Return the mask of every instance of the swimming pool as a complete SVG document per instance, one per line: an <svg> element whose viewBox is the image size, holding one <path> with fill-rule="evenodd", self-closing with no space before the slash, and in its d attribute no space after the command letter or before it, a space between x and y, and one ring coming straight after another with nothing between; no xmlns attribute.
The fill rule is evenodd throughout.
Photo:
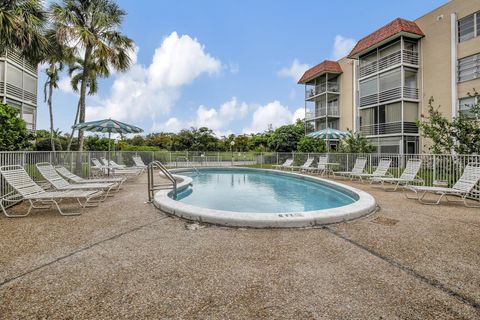
<svg viewBox="0 0 480 320"><path fill-rule="evenodd" d="M343 206L355 202L358 197L354 194L346 193L326 185L311 181L261 170L246 170L233 168L221 170L201 170L200 175L194 171L181 174L192 178L192 185L177 194L176 200L203 208L239 212L283 213L305 211L311 211Z"/></svg>
<svg viewBox="0 0 480 320"><path fill-rule="evenodd" d="M162 190L156 193L154 203L161 210L188 219L217 224L232 226L265 227L301 227L332 223L353 219L373 211L376 207L374 198L363 191L335 182L295 173L270 170L247 168L207 168L198 170L186 169L174 170L175 174L184 181L178 185L178 190L176 198L171 191Z"/></svg>

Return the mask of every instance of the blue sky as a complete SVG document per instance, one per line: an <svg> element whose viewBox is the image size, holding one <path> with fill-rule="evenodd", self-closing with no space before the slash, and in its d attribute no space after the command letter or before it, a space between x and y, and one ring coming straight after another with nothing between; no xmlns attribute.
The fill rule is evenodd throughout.
<svg viewBox="0 0 480 320"><path fill-rule="evenodd" d="M261 0L223 1L219 0L149 1L120 0L119 4L127 12L122 31L136 42L136 51L131 53L134 63L129 71L101 81L99 93L87 99L87 121L110 117L140 126L147 132L158 131L175 132L183 128L205 126L212 128L218 135L265 131L270 123L275 127L291 122L300 115L303 108L303 87L296 83L297 77L306 69L326 59L340 58L358 40L397 17L413 20L443 4L446 0L360 1L303 1ZM69 79L65 76L61 81L60 89L54 92L55 127L68 132L73 121L78 98L69 88ZM44 70L39 69L39 90L38 128L48 128L48 113L43 97Z"/></svg>

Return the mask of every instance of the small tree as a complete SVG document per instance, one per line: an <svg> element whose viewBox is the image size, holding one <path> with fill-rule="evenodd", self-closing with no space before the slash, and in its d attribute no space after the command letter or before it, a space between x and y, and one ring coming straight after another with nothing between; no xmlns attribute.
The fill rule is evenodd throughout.
<svg viewBox="0 0 480 320"><path fill-rule="evenodd" d="M349 135L345 138L341 140L339 145L337 149L338 152L347 153L370 153L374 151L375 147L369 143L365 137L358 133L354 133L351 131L349 131Z"/></svg>
<svg viewBox="0 0 480 320"><path fill-rule="evenodd" d="M274 131L273 132L268 139L268 146L270 150L278 152L289 152L297 150L297 144L304 135L305 131L304 125L302 121L298 121L294 124L281 126Z"/></svg>
<svg viewBox="0 0 480 320"><path fill-rule="evenodd" d="M29 149L31 146L29 139L31 138L29 133L26 128L26 124L24 120L19 117L20 111L15 108L0 102L0 151L17 151Z"/></svg>
<svg viewBox="0 0 480 320"><path fill-rule="evenodd" d="M450 153L453 151L462 154L476 154L480 153L480 120L480 101L473 105L469 106L470 116L461 113L451 121L446 118L439 110L440 106L433 107L434 100L431 96L428 105L428 118L418 122L418 125L421 130L422 136L429 139L433 142L429 149L434 153ZM478 98L479 94L474 90L469 96Z"/></svg>
<svg viewBox="0 0 480 320"><path fill-rule="evenodd" d="M326 145L325 141L321 139L304 136L299 141L297 145L297 151L300 152L307 152L322 153L326 152Z"/></svg>

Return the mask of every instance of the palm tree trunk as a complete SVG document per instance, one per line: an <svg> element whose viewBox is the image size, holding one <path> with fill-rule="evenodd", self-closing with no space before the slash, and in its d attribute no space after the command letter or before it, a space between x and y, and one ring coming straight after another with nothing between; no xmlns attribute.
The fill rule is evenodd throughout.
<svg viewBox="0 0 480 320"><path fill-rule="evenodd" d="M53 84L54 83L50 82L49 87L48 97L48 101L47 101L49 109L50 125L50 132L51 148L53 152L57 151L55 150L54 131L53 113L52 104Z"/></svg>
<svg viewBox="0 0 480 320"><path fill-rule="evenodd" d="M79 103L79 123L85 123L85 108L86 94L87 82L89 70L88 66L89 66L90 62L89 62L92 50L92 46L86 46L85 54L83 63L84 63L81 83ZM79 143L79 151L83 151L84 141L84 137L83 130L80 130L78 135Z"/></svg>
<svg viewBox="0 0 480 320"><path fill-rule="evenodd" d="M73 139L73 134L74 136L75 128L74 130L73 127L70 135L68 144L67 149L67 151L70 151ZM77 105L76 115L73 126L75 126L77 124L79 115L79 102Z"/></svg>

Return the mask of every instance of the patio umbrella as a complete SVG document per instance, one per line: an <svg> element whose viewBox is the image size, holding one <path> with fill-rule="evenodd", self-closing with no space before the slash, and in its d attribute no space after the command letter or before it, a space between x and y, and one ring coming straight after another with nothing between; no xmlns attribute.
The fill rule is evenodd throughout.
<svg viewBox="0 0 480 320"><path fill-rule="evenodd" d="M307 134L310 137L322 139L327 141L327 151L329 148L329 144L330 140L339 140L348 136L349 132L339 130L331 128L327 128L325 129L324 129Z"/></svg>
<svg viewBox="0 0 480 320"><path fill-rule="evenodd" d="M122 134L135 133L140 133L144 131L141 128L112 119L103 119L105 120L100 120L88 122L80 123L71 127L74 129L93 132L97 132L108 133L109 140L108 147L109 154L108 156L110 161L110 141L111 133L118 133Z"/></svg>

